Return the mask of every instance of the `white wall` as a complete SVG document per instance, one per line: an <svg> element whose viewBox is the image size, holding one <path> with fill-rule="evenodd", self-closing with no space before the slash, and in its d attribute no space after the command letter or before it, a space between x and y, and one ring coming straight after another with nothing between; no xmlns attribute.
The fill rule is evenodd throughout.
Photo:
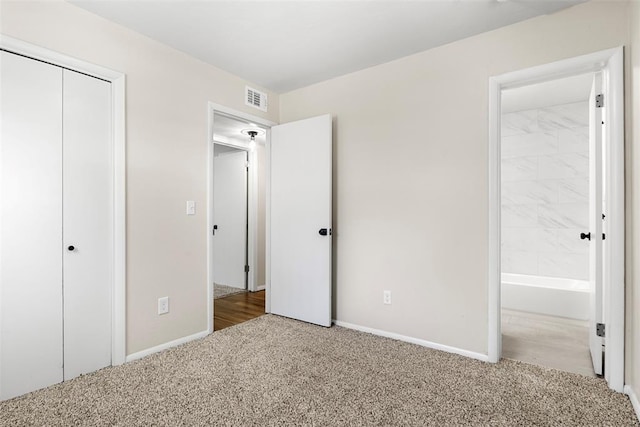
<svg viewBox="0 0 640 427"><path fill-rule="evenodd" d="M589 231L589 120L588 101L566 104L502 114L501 151L502 226L501 241L502 272L582 280L589 280L589 241L580 239L580 233Z"/></svg>
<svg viewBox="0 0 640 427"><path fill-rule="evenodd" d="M334 317L342 321L487 354L488 176L487 158L488 136L488 82L490 76L626 44L628 40L627 22L628 4L616 2L591 2L550 15L540 17L281 95L280 112L282 122L328 113L334 114L334 214L335 298ZM383 289L393 290L393 306L382 305Z"/></svg>
<svg viewBox="0 0 640 427"><path fill-rule="evenodd" d="M121 72L126 73L127 237L127 355L207 329L206 223L207 147L207 102L211 101L277 122L279 113L275 107L267 114L244 105L244 81L232 75L63 1L29 2L4 2L0 3L0 28L3 34ZM171 312L162 316L157 316L157 298L169 295ZM196 200L196 216L185 216L185 200ZM272 106L278 106L278 95L268 92Z"/></svg>

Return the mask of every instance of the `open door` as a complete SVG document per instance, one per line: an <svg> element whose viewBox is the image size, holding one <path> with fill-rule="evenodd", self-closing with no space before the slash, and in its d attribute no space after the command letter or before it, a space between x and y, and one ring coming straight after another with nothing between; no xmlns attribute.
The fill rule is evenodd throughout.
<svg viewBox="0 0 640 427"><path fill-rule="evenodd" d="M332 124L330 115L326 115L272 127L270 147L270 219L268 223L270 239L270 266L269 270L270 292L270 312L276 314L328 327L331 323L332 177Z"/></svg>
<svg viewBox="0 0 640 427"><path fill-rule="evenodd" d="M603 213L602 207L603 203L602 138L603 133L602 128L602 74L596 72L589 99L589 162L590 166L589 181L589 230L586 234L582 233L581 238L590 238L590 308L589 331L589 342L594 371L597 375L603 375L603 341L602 336L604 335L603 318Z"/></svg>
<svg viewBox="0 0 640 427"><path fill-rule="evenodd" d="M242 289L246 288L246 275L245 266L247 262L247 152L238 150L230 152L224 152L214 157L214 192L213 215L214 222L213 255L213 279L214 283Z"/></svg>

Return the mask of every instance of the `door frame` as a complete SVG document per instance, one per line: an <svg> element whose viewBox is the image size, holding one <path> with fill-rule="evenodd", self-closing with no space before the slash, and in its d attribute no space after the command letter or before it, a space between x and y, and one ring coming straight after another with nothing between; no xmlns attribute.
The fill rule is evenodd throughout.
<svg viewBox="0 0 640 427"><path fill-rule="evenodd" d="M607 124L606 171L605 183L608 196L608 233L606 243L609 254L605 261L604 286L604 321L606 325L606 338L605 377L611 389L622 393L624 386L624 319L625 307L624 288L625 226L624 203L624 59L623 46L491 77L489 81L489 116L488 181L489 192L488 233L488 360L496 364L502 355L501 328L501 175L500 139L501 119L501 94L502 90L589 72L602 71L604 88L606 93L604 119Z"/></svg>
<svg viewBox="0 0 640 427"><path fill-rule="evenodd" d="M0 34L0 49L81 73L107 81L111 83L112 120L111 129L111 150L112 154L111 167L112 178L111 182L113 199L112 203L113 213L112 236L112 259L110 260L112 275L110 279L112 291L111 311L112 316L111 325L111 366L124 364L126 356L126 137L125 128L126 124L125 107L125 74L10 37Z"/></svg>
<svg viewBox="0 0 640 427"><path fill-rule="evenodd" d="M212 230L214 222L213 213L213 200L214 144L225 145L247 151L249 157L248 186L248 263L250 271L248 277L248 290L254 292L258 290L257 280L258 248L257 242L258 226L258 173L257 166L258 162L257 151L250 149L249 143L238 140L233 140L214 133L214 117L216 113L254 123L266 128L266 139L268 144L270 136L270 128L278 123L208 101L208 120L207 145L208 149L207 162L207 290L207 329L209 334L213 332L214 326L213 322L214 310L213 298L214 294L213 283L213 235Z"/></svg>

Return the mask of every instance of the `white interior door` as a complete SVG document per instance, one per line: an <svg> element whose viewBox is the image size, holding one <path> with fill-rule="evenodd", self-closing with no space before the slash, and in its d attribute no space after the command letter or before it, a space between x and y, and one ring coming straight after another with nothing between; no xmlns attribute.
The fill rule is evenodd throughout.
<svg viewBox="0 0 640 427"><path fill-rule="evenodd" d="M331 323L332 179L332 126L330 114L277 126L271 128L270 154L270 212L269 216L270 254L269 278L270 282L270 312L276 314L328 327Z"/></svg>
<svg viewBox="0 0 640 427"><path fill-rule="evenodd" d="M63 377L62 318L62 202L61 198L62 184L62 69L57 67L5 52L0 52L0 101L1 105L0 178L0 399L6 399L62 381Z"/></svg>
<svg viewBox="0 0 640 427"><path fill-rule="evenodd" d="M590 304L589 338L590 350L595 374L603 375L603 339L597 335L597 324L603 323L603 245L602 234L603 230L602 223L603 219L602 204L603 197L602 184L602 109L597 106L596 96L602 93L602 78L600 73L595 73L594 80L589 100L590 116L589 155L590 172L589 176L590 194L589 230L590 238Z"/></svg>
<svg viewBox="0 0 640 427"><path fill-rule="evenodd" d="M214 221L213 256L214 260L213 277L214 283L244 289L246 273L245 273L247 242L247 155L246 151L238 151L220 153L214 157L214 196L213 211Z"/></svg>
<svg viewBox="0 0 640 427"><path fill-rule="evenodd" d="M64 379L68 380L81 374L91 372L111 364L111 321L112 223L112 186L110 173L112 157L110 139L111 117L111 86L109 82L64 69L63 110L63 202L64 265L63 284L64 306Z"/></svg>

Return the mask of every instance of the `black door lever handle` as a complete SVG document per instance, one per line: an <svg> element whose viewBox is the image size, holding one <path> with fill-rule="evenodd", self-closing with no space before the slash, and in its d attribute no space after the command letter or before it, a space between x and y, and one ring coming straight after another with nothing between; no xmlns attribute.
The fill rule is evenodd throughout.
<svg viewBox="0 0 640 427"><path fill-rule="evenodd" d="M331 229L323 228L322 227L319 231L319 233L322 237L323 236L331 235Z"/></svg>
<svg viewBox="0 0 640 427"><path fill-rule="evenodd" d="M584 240L585 239L590 240L591 236L590 232L588 233L582 233L580 234L580 238Z"/></svg>

